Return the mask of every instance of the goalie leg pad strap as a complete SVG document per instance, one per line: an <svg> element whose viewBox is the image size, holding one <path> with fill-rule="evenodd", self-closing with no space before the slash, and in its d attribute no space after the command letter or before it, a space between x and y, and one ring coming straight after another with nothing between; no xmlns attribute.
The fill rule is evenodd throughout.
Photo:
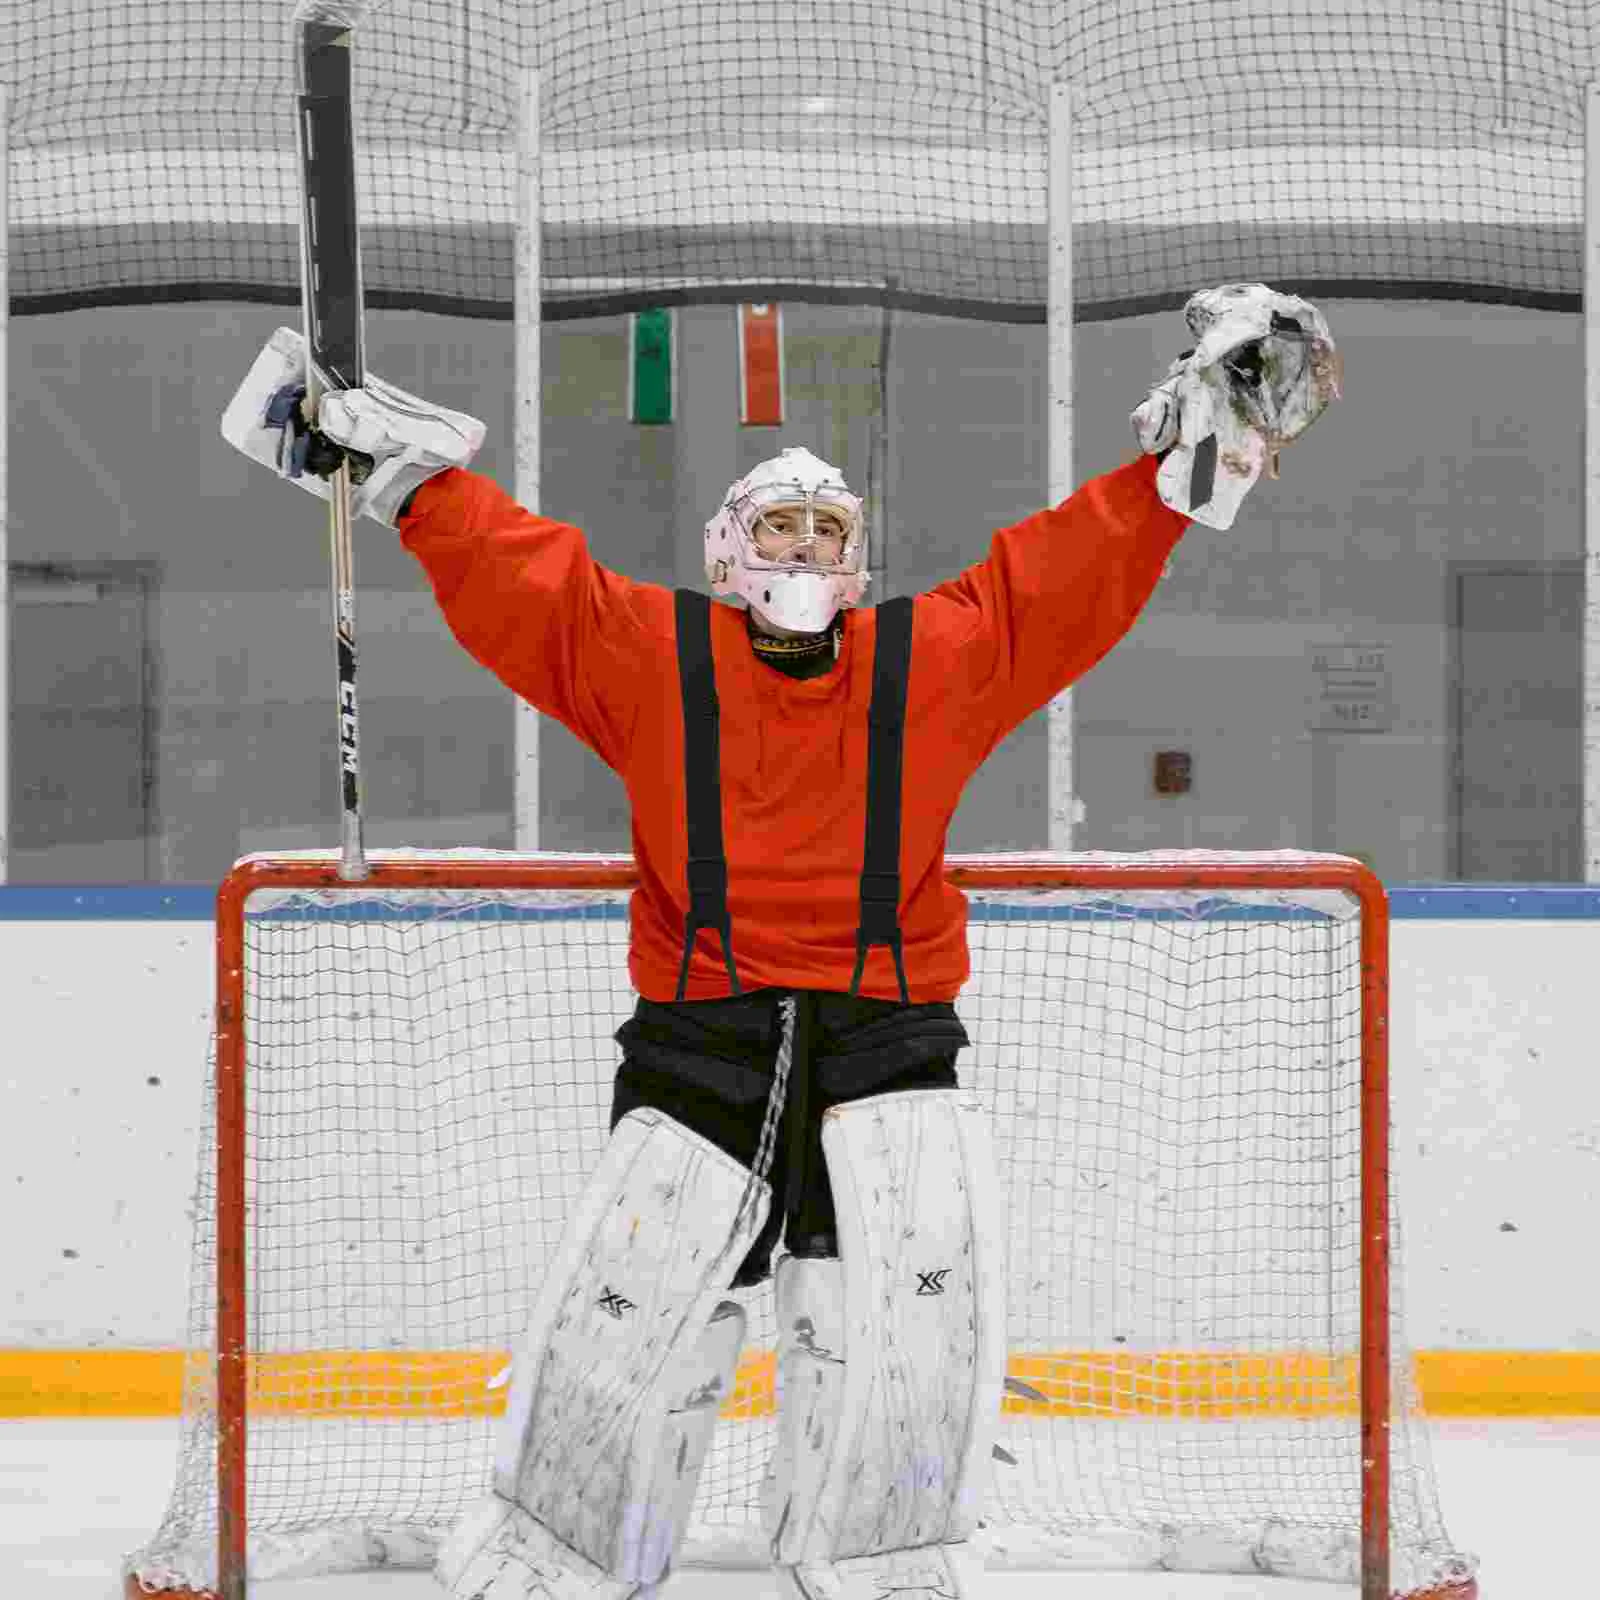
<svg viewBox="0 0 1600 1600"><path fill-rule="evenodd" d="M741 1163L658 1110L637 1109L621 1119L567 1226L513 1367L511 1391L499 1438L494 1486L497 1497L536 1519L555 1538L611 1578L654 1584L668 1568L685 1531L693 1494L720 1404L730 1391L744 1329L743 1310L720 1299L768 1210L768 1186L759 1181L752 1206L744 1204L752 1175ZM472 1556L452 1538L446 1564L464 1572Z"/></svg>
<svg viewBox="0 0 1600 1600"><path fill-rule="evenodd" d="M834 1107L824 1115L822 1139L837 1214L840 1261L785 1259L778 1268L780 1423L767 1511L774 1560L784 1566L909 1550L966 1537L976 1525L987 1480L1005 1370L1003 1231L988 1127L981 1109L958 1090L919 1090L880 1095Z"/></svg>
<svg viewBox="0 0 1600 1600"><path fill-rule="evenodd" d="M787 1600L928 1600L961 1600L965 1592L946 1548L938 1545L907 1551L855 1558L839 1562L816 1562L776 1569L780 1594Z"/></svg>
<svg viewBox="0 0 1600 1600"><path fill-rule="evenodd" d="M495 1495L478 1505L458 1525L439 1560L435 1577L452 1595L472 1600L581 1600L629 1600L638 1592L635 1583L610 1577L576 1552L567 1548L528 1513Z"/></svg>

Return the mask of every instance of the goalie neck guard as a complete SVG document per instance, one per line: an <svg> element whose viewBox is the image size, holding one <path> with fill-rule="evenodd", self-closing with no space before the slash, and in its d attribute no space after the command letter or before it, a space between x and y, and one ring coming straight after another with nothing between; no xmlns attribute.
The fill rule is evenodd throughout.
<svg viewBox="0 0 1600 1600"><path fill-rule="evenodd" d="M739 594L768 621L782 628L812 635L825 631L840 610L857 605L868 583L862 503L847 487L840 471L801 447L791 447L757 466L731 486L720 510L705 526L706 573L715 594ZM782 555L763 554L756 537L765 517L783 507L803 513L805 530ZM818 514L827 512L845 531L836 559L820 560Z"/></svg>

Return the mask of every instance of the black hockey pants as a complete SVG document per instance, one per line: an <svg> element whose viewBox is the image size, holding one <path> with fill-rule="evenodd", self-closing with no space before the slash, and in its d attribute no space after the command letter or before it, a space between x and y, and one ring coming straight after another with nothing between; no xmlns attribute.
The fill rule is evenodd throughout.
<svg viewBox="0 0 1600 1600"><path fill-rule="evenodd" d="M782 1235L791 1254L837 1255L835 1211L821 1144L821 1116L828 1107L873 1095L909 1089L958 1087L955 1055L969 1040L950 1004L914 1005L828 993L798 995L806 1010L797 1033L807 1060L795 1060L768 1178L774 1199L765 1224L733 1281L739 1288L758 1284L770 1274L772 1252ZM625 1055L615 1079L610 1126L638 1107L657 1108L706 1138L748 1167L754 1160L767 1107L781 1031L778 1006L786 991L763 990L724 1000L670 1004L640 1000L634 1016L616 1035ZM805 1104L803 1137L798 1147L792 1137L791 1106Z"/></svg>

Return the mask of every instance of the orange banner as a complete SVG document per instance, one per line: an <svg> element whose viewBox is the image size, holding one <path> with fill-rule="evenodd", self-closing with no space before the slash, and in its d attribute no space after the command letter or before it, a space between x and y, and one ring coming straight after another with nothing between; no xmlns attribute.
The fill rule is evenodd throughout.
<svg viewBox="0 0 1600 1600"><path fill-rule="evenodd" d="M783 368L781 307L776 304L744 304L739 307L741 424L776 426L783 423Z"/></svg>

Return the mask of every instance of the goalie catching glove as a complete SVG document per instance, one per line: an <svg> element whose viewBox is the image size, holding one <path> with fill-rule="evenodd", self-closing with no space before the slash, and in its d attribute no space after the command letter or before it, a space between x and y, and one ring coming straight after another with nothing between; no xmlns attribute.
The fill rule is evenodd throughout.
<svg viewBox="0 0 1600 1600"><path fill-rule="evenodd" d="M403 504L422 483L448 468L468 465L484 441L485 425L474 417L426 402L369 374L363 388L321 391L313 414L307 400L307 370L304 337L296 330L280 326L262 350L222 417L221 431L230 444L326 501L331 494L327 480L345 458L351 462L352 510L394 527Z"/></svg>
<svg viewBox="0 0 1600 1600"><path fill-rule="evenodd" d="M1230 528L1240 504L1265 467L1275 477L1278 450L1300 436L1341 392L1342 374L1338 353L1322 313L1308 301L1258 284L1229 284L1195 294L1185 305L1185 318L1199 343L1181 357L1129 418L1142 451L1163 456L1157 476L1158 493L1169 507L1218 530Z"/></svg>

